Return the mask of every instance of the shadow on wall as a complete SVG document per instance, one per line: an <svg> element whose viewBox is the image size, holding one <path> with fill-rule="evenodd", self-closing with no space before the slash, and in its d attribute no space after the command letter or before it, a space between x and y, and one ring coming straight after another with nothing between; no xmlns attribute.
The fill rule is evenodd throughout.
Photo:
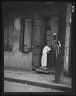
<svg viewBox="0 0 76 96"><path fill-rule="evenodd" d="M24 54L21 52L16 53L10 52L11 53L7 52L4 52L4 67L7 68L20 69L28 70L32 70L32 52L28 53L29 54Z"/></svg>

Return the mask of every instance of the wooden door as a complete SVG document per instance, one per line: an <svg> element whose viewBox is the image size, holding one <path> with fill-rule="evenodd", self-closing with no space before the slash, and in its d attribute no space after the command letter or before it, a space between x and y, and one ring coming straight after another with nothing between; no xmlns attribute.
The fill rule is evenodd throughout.
<svg viewBox="0 0 76 96"><path fill-rule="evenodd" d="M33 58L33 66L35 67L39 67L41 63L41 20L40 19L36 19L34 20L33 29L33 42L32 46Z"/></svg>

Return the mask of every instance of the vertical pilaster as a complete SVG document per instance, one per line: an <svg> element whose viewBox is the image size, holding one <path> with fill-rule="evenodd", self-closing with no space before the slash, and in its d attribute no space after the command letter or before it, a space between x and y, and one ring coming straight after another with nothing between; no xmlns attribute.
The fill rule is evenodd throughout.
<svg viewBox="0 0 76 96"><path fill-rule="evenodd" d="M67 9L66 22L66 30L65 43L65 51L64 55L65 53L64 60L64 69L67 74L69 73L69 50L70 36L70 31L71 17L71 11L72 13L71 8L72 8L71 4L67 4Z"/></svg>

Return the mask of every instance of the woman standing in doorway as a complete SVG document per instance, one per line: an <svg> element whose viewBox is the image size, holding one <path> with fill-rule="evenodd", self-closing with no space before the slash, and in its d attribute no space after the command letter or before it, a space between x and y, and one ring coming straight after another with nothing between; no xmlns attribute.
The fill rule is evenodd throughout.
<svg viewBox="0 0 76 96"><path fill-rule="evenodd" d="M47 55L51 49L49 46L45 45L42 52L41 65L40 69L41 68L45 70L47 69Z"/></svg>

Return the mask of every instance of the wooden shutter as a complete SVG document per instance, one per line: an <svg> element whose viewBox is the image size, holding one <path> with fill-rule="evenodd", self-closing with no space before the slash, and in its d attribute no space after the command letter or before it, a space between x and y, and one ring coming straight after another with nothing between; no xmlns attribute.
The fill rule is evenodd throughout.
<svg viewBox="0 0 76 96"><path fill-rule="evenodd" d="M10 21L9 24L9 35L8 40L8 44L9 52L11 50L12 52L13 44L13 38L14 26L13 21Z"/></svg>
<svg viewBox="0 0 76 96"><path fill-rule="evenodd" d="M25 19L25 23L24 34L24 52L29 52L31 48L31 39L32 27L32 19Z"/></svg>
<svg viewBox="0 0 76 96"><path fill-rule="evenodd" d="M7 42L8 44L8 30L9 32L8 28L9 30L8 24L4 24L4 50L6 51L8 46Z"/></svg>

